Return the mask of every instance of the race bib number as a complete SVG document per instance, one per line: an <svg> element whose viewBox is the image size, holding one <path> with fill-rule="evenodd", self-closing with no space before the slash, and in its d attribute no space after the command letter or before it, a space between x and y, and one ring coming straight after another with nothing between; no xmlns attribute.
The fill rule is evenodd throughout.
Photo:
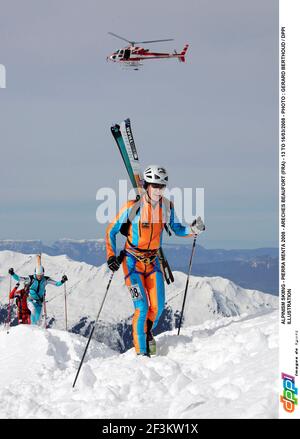
<svg viewBox="0 0 300 439"><path fill-rule="evenodd" d="M133 301L141 300L143 296L142 295L140 288L138 284L135 284L131 286L130 285L129 289L131 296L131 297Z"/></svg>

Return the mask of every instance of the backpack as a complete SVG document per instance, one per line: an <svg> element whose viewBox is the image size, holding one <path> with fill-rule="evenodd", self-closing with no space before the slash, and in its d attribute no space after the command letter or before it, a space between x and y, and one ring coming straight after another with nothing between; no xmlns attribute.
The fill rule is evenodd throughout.
<svg viewBox="0 0 300 439"><path fill-rule="evenodd" d="M42 282L37 279L32 275L29 276L31 282L29 288L30 289L35 292L35 293L38 297L40 302L43 303L44 299L44 297L39 295L40 283L40 282ZM32 288L32 285L35 281L38 282L38 288L36 289ZM49 276L44 276L43 279L45 279L46 283L49 278Z"/></svg>

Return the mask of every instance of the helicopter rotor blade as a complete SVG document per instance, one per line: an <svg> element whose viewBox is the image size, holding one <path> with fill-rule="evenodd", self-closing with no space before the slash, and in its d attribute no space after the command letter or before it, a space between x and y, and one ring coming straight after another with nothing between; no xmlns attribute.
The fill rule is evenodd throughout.
<svg viewBox="0 0 300 439"><path fill-rule="evenodd" d="M109 34L120 39L125 41L131 44L135 44L134 43L133 41L129 41L129 40L114 33L110 32L107 33Z"/></svg>
<svg viewBox="0 0 300 439"><path fill-rule="evenodd" d="M160 40L154 40L148 41L144 41L134 42L137 44L145 44L158 42L173 41L175 40L173 39L162 39Z"/></svg>

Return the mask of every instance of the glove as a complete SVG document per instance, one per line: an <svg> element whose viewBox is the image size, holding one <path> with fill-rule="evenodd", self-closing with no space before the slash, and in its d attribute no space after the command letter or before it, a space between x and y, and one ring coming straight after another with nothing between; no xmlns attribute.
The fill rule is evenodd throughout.
<svg viewBox="0 0 300 439"><path fill-rule="evenodd" d="M8 271L8 272L12 277L14 274L14 269L12 268L11 267Z"/></svg>
<svg viewBox="0 0 300 439"><path fill-rule="evenodd" d="M193 222L190 227L191 228L191 232L196 235L201 232L205 230L205 226L200 216L193 221Z"/></svg>
<svg viewBox="0 0 300 439"><path fill-rule="evenodd" d="M61 283L65 283L68 279L66 275L63 275L61 281Z"/></svg>
<svg viewBox="0 0 300 439"><path fill-rule="evenodd" d="M108 268L114 272L118 270L120 266L120 263L117 257L116 256L112 256L107 260Z"/></svg>
<svg viewBox="0 0 300 439"><path fill-rule="evenodd" d="M20 285L20 283L18 281L15 286L16 287L18 288Z"/></svg>

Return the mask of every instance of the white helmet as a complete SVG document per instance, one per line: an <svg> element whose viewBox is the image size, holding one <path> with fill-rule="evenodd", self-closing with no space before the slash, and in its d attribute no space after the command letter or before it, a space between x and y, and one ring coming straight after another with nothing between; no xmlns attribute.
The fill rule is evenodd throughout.
<svg viewBox="0 0 300 439"><path fill-rule="evenodd" d="M31 279L30 278L26 278L24 281L24 287L30 287L31 283Z"/></svg>
<svg viewBox="0 0 300 439"><path fill-rule="evenodd" d="M158 184L167 185L168 181L168 176L167 172L165 168L157 165L150 165L145 169L144 174L144 181L148 183L154 183Z"/></svg>
<svg viewBox="0 0 300 439"><path fill-rule="evenodd" d="M43 275L44 273L44 267L40 265L39 267L35 268L35 274L38 275Z"/></svg>

